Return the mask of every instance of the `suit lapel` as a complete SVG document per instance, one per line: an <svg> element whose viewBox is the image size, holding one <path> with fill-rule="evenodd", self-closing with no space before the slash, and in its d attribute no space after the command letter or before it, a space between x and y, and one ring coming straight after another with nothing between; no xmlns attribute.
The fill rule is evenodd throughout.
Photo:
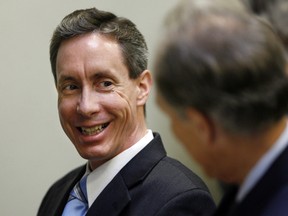
<svg viewBox="0 0 288 216"><path fill-rule="evenodd" d="M129 188L146 178L146 177L157 163L164 157L166 156L166 152L162 143L162 141L160 135L156 133L154 133L154 139L141 151L123 168L120 172L128 188Z"/></svg>
<svg viewBox="0 0 288 216"><path fill-rule="evenodd" d="M100 194L89 209L86 216L90 216L95 215L96 212L98 216L99 215L112 216L119 215L120 213L123 209L129 202L131 198L130 197L129 192L121 176L122 175L116 175L115 177Z"/></svg>
<svg viewBox="0 0 288 216"><path fill-rule="evenodd" d="M123 210L129 203L131 201L130 190L133 187L137 187L136 185L144 179L158 162L167 155L166 154L159 134L154 134L154 138L148 145L126 164L126 165L113 179L101 193L94 202L87 213L87 216L98 215L112 216L119 215Z"/></svg>

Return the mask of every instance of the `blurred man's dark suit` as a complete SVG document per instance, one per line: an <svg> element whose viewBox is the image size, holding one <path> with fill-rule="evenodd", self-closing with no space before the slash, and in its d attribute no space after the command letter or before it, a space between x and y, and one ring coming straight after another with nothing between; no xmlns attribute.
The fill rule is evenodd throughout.
<svg viewBox="0 0 288 216"><path fill-rule="evenodd" d="M234 202L237 191L237 187L231 187L230 190L220 203L220 205L215 214L215 216L282 216L288 216L288 147L287 147L274 162L264 175L256 185L244 198L239 204Z"/></svg>

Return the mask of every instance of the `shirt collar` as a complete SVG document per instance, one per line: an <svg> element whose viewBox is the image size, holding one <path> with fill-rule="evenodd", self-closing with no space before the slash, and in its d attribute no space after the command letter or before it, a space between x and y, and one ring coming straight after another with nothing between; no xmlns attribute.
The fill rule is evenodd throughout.
<svg viewBox="0 0 288 216"><path fill-rule="evenodd" d="M146 135L133 145L113 158L103 164L96 169L91 172L91 171L87 162L85 175L89 174L87 181L87 186L88 202L89 208L102 191L123 167L138 153L147 145L148 145L154 137L152 131L148 128Z"/></svg>

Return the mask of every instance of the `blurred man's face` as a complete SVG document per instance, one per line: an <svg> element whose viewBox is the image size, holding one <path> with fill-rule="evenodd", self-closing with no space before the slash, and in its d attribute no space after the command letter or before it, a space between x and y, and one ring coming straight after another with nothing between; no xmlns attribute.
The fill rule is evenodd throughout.
<svg viewBox="0 0 288 216"><path fill-rule="evenodd" d="M203 152L201 140L197 133L193 124L188 118L189 117L181 116L175 110L171 105L167 103L165 99L159 94L157 94L157 102L160 108L166 113L170 120L170 124L171 128L175 135L188 151L191 156L201 164L203 163Z"/></svg>
<svg viewBox="0 0 288 216"><path fill-rule="evenodd" d="M175 111L174 107L167 103L165 99L159 94L157 94L157 102L160 108L166 113L170 120L171 128L174 133L179 140L184 146L187 150L190 155L199 163L207 175L213 177L217 177L218 174L216 172L218 173L216 160L220 160L214 157L218 157L214 148L211 148L209 144L204 142L207 138L203 137L203 133L199 133L201 130L192 117L192 119L187 115L180 116L180 114Z"/></svg>
<svg viewBox="0 0 288 216"><path fill-rule="evenodd" d="M166 102L165 100L159 93L157 96L157 102L161 109L166 113L170 120L172 130L181 143L182 143L189 153L201 166L206 174L211 177L221 180L228 183L239 183L242 179L235 170L238 170L244 164L243 157L247 152L247 148L242 148L241 145L234 145L235 139L223 130L212 121L200 113L196 110L192 108L186 110L187 115L180 116L171 105Z"/></svg>

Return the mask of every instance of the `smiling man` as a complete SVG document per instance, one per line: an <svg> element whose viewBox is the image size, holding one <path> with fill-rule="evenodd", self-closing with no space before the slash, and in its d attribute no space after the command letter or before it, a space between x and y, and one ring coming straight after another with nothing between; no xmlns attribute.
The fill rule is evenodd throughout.
<svg viewBox="0 0 288 216"><path fill-rule="evenodd" d="M210 215L215 206L208 189L198 176L177 161L167 156L159 134L153 132L147 128L145 120L145 106L152 84L151 75L147 68L147 48L144 38L133 23L127 19L118 17L111 13L92 8L85 10L78 10L65 17L55 31L50 44L50 57L52 69L58 94L58 108L61 125L80 155L87 160L87 164L72 171L56 182L49 190L43 200L38 213L39 216L50 215L101 215L105 216L114 215L133 216L166 215Z"/></svg>

